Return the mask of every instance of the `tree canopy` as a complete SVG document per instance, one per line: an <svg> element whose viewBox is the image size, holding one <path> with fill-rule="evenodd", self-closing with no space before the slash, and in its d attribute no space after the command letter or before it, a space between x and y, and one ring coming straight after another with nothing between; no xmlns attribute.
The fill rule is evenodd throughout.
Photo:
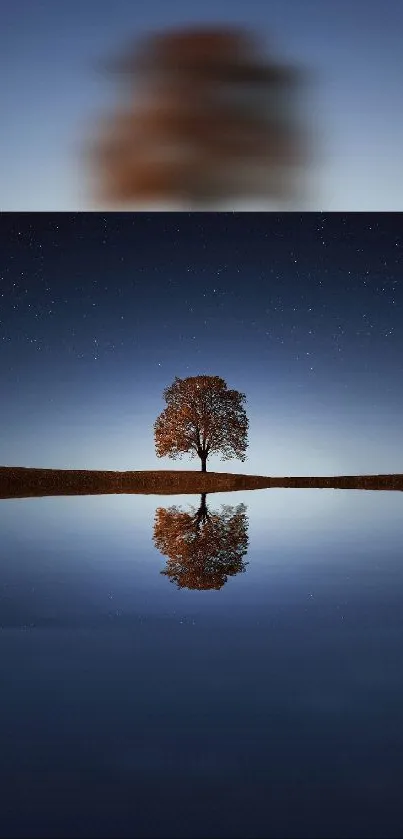
<svg viewBox="0 0 403 839"><path fill-rule="evenodd" d="M134 43L109 66L122 84L122 106L108 118L91 146L91 154L104 200L117 202L148 201L178 201L201 207L233 198L249 199L253 197L285 200L293 198L298 187L293 173L305 160L301 132L295 112L294 100L301 87L300 69L284 64L275 54L266 56L258 36L242 26L197 26L155 32Z"/></svg>
<svg viewBox="0 0 403 839"><path fill-rule="evenodd" d="M206 496L202 495L199 510L186 513L175 507L157 509L155 518L153 539L156 549L168 557L167 568L161 572L180 588L203 590L213 589L220 590L227 581L228 577L245 572L247 564L243 559L248 550L248 523L245 504L241 504L236 507L222 505L221 511L210 512L206 503Z"/></svg>
<svg viewBox="0 0 403 839"><path fill-rule="evenodd" d="M248 421L244 407L246 396L238 391L228 389L226 382L222 378L215 376L200 375L181 379L176 377L172 385L166 388L163 395L167 405L154 424L155 444L157 457L170 456L173 460L187 453L191 458L200 457L202 471L206 471L207 458L213 453L220 454L223 461L236 457L243 461L246 457Z"/></svg>

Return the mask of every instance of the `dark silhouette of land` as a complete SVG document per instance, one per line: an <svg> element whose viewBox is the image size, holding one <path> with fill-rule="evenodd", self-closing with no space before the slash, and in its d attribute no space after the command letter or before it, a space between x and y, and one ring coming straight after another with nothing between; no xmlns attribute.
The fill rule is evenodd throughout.
<svg viewBox="0 0 403 839"><path fill-rule="evenodd" d="M16 467L0 467L0 498L14 498L65 495L124 494L152 494L159 495L196 494L276 488L320 488L403 491L403 474L321 477L280 477L254 476L226 473L166 470L128 471L121 472L107 471L48 469Z"/></svg>

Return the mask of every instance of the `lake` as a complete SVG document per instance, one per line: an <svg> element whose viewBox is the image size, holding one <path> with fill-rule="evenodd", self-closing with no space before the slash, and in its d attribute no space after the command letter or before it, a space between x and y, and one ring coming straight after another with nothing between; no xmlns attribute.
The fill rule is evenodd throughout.
<svg viewBox="0 0 403 839"><path fill-rule="evenodd" d="M229 837L400 837L403 832L403 494L396 492L274 489L210 495L206 498L128 495L16 499L0 501L1 554L0 571L0 762L1 836L8 837Z"/></svg>

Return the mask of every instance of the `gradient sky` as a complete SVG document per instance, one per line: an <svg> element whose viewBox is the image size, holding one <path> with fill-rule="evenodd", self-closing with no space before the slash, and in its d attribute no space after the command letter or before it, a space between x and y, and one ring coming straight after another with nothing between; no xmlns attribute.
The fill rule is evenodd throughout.
<svg viewBox="0 0 403 839"><path fill-rule="evenodd" d="M0 285L2 299L0 365L2 401L0 424L0 464L43 467L116 469L199 468L198 460L173 461L155 458L152 424L164 406L162 392L175 378L204 373L222 376L231 387L246 393L250 428L250 445L246 462L209 460L209 469L257 474L312 475L403 472L402 419L403 410L402 255L402 214L109 214L24 214L0 215L1 262Z"/></svg>
<svg viewBox="0 0 403 839"><path fill-rule="evenodd" d="M166 26L203 22L231 22L248 24L273 42L274 51L284 60L295 61L313 73L313 85L309 93L307 115L315 129L318 156L311 198L311 210L403 210L403 111L401 105L403 5L401 0L276 0L206 0L201 4L178 0L147 0L146 4L129 0L69 0L68 4L51 0L11 0L2 3L2 30L4 38L0 55L1 78L8 79L2 102L3 129L0 144L2 169L1 210L76 210L91 206L79 156L95 120L115 103L116 89L96 68L99 60L116 54L133 37Z"/></svg>

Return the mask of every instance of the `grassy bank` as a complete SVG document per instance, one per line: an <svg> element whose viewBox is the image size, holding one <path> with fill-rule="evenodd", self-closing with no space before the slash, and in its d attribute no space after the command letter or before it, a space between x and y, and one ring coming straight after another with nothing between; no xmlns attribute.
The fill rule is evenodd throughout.
<svg viewBox="0 0 403 839"><path fill-rule="evenodd" d="M184 471L168 470L115 472L111 471L69 470L43 469L16 467L0 467L0 498L10 498L58 495L127 494L154 494L158 495L211 493L280 487L287 488L319 488L385 490L403 490L403 474L363 476L311 477L278 477L252 476L227 473L202 473L198 471Z"/></svg>

